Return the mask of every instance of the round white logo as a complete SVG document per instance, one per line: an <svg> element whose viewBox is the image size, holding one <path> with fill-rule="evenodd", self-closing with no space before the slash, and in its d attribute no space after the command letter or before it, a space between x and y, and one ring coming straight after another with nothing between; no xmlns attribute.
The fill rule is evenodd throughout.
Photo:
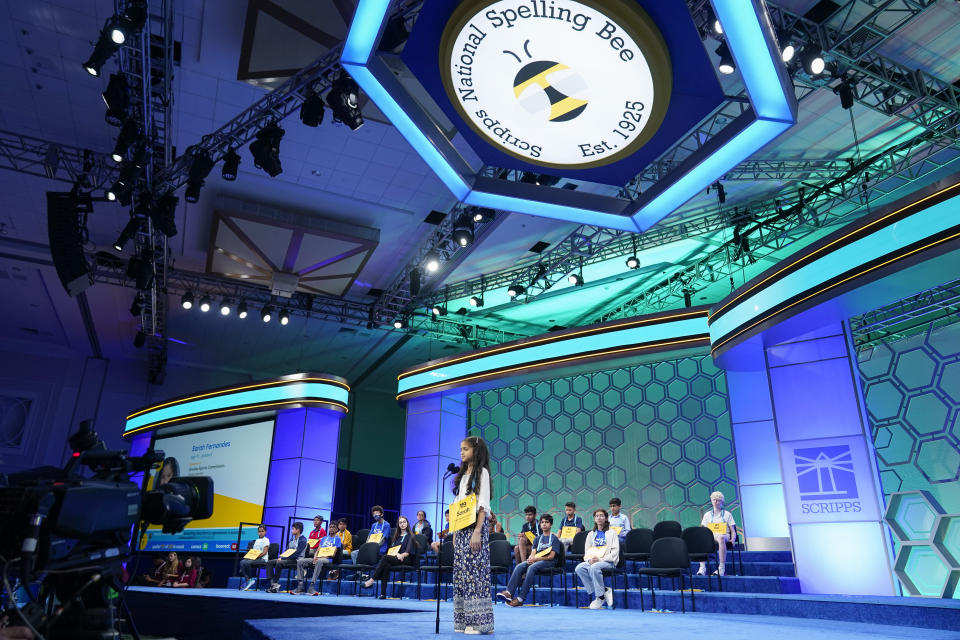
<svg viewBox="0 0 960 640"><path fill-rule="evenodd" d="M613 162L633 153L653 136L665 115L671 88L671 72L666 45L652 21L634 3L619 2L600 10L589 0L467 0L454 12L441 40L440 67L447 93L460 114L475 131L500 150L530 163L553 168L588 168Z"/></svg>

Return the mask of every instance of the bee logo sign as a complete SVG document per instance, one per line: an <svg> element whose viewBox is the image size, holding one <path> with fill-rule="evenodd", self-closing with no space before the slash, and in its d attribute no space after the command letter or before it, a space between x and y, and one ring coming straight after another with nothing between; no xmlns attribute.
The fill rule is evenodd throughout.
<svg viewBox="0 0 960 640"><path fill-rule="evenodd" d="M552 168L583 169L615 162L639 150L656 132L666 113L672 86L671 66L667 46L653 21L634 3L619 2L602 4L591 0L466 0L457 7L442 34L439 64L445 90L456 110L475 132L499 150L530 163Z"/></svg>

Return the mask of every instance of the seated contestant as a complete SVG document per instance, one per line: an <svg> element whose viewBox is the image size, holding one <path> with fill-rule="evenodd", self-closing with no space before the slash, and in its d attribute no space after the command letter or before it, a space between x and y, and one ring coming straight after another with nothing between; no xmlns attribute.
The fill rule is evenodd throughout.
<svg viewBox="0 0 960 640"><path fill-rule="evenodd" d="M621 500L617 497L610 498L609 506L610 510L609 521L611 529L617 532L620 544L624 542L627 533L631 528L631 524L628 516L621 513Z"/></svg>
<svg viewBox="0 0 960 640"><path fill-rule="evenodd" d="M371 508L371 513L373 520L366 541L371 542L375 540L371 539L379 533L381 543L379 552L380 556L386 553L390 532L390 525L384 520L383 516L384 512L383 507L376 505ZM350 555L354 563L356 563L359 549L354 549Z"/></svg>
<svg viewBox="0 0 960 640"><path fill-rule="evenodd" d="M433 532L430 522L426 519L426 515L425 511L421 510L417 512L417 519L412 528L414 534L425 536L428 543L432 540Z"/></svg>
<svg viewBox="0 0 960 640"><path fill-rule="evenodd" d="M315 587L319 575L321 580L325 565L339 563L342 559L342 542L341 538L331 533L318 540L314 553L307 557L302 557L297 560L297 575L298 583L296 589L290 592L295 595L304 593L304 582L306 572L312 568L312 575L308 592L309 596L319 593Z"/></svg>
<svg viewBox="0 0 960 640"><path fill-rule="evenodd" d="M517 607L521 606L526 595L540 570L554 566L558 554L562 553L562 544L557 536L550 532L554 518L549 514L543 514L539 522L542 533L534 541L529 557L523 562L517 564L512 574L506 589L497 594L498 597L504 598L509 606Z"/></svg>
<svg viewBox="0 0 960 640"><path fill-rule="evenodd" d="M725 561L727 549L726 545L728 541L736 542L737 536L736 525L731 513L723 509L725 500L723 492L715 491L710 495L712 509L704 514L700 525L705 527L726 529L723 533L714 532L714 539L718 546L718 566L717 573L720 577L725 575ZM706 563L701 561L698 575L706 575Z"/></svg>
<svg viewBox="0 0 960 640"><path fill-rule="evenodd" d="M170 586L179 579L180 574L182 567L176 552L170 551L168 555L166 564L165 564L160 586Z"/></svg>
<svg viewBox="0 0 960 640"><path fill-rule="evenodd" d="M610 531L607 510L598 509L593 513L595 524L593 529L586 537L584 552L584 561L578 564L575 571L586 591L595 594L595 598L589 605L589 609L600 609L605 600L608 608L613 608L613 589L604 586L602 571L609 568L615 568L619 561L620 548L619 543L619 538Z"/></svg>
<svg viewBox="0 0 960 640"><path fill-rule="evenodd" d="M258 526L258 538L254 542L252 549L259 551L259 556L254 559L243 558L240 562L240 566L241 572L245 580L242 590L246 591L252 588L257 581L251 574L258 572L260 568L266 565L270 542L266 534L266 526L262 524Z"/></svg>
<svg viewBox="0 0 960 640"><path fill-rule="evenodd" d="M279 579L283 569L296 567L298 558L303 557L308 547L307 538L302 535L303 531L303 523L299 522L294 522L291 527L291 536L285 552L289 555L278 557L279 558L267 561L267 573L271 584L267 591L270 593L278 593L280 589Z"/></svg>
<svg viewBox="0 0 960 640"><path fill-rule="evenodd" d="M566 503L565 508L565 519L562 520L557 527L558 535L565 546L568 550L575 534L586 529L580 516L576 514L576 504L571 501Z"/></svg>
<svg viewBox="0 0 960 640"><path fill-rule="evenodd" d="M156 556L154 559L154 569L150 573L142 574L142 580L148 585L158 586L162 583L166 568L166 559L162 556Z"/></svg>
<svg viewBox="0 0 960 640"><path fill-rule="evenodd" d="M402 564L414 566L416 562L417 547L415 539L406 517L401 515L398 519L397 525L389 543L389 548L395 555L386 554L382 555L374 572L370 578L362 584L363 588L371 588L377 579L381 580L380 599L386 599L386 588L390 567Z"/></svg>
<svg viewBox="0 0 960 640"><path fill-rule="evenodd" d="M312 543L309 541L316 540L318 541L328 534L323 526L324 521L322 516L318 514L313 518L314 529L308 534L308 546L312 549L316 547L316 543Z"/></svg>
<svg viewBox="0 0 960 640"><path fill-rule="evenodd" d="M352 556L353 547L352 542L352 536L347 527L347 519L344 516L337 521L337 529L335 536L340 539L342 554L347 554ZM336 569L328 573L328 580L336 580L339 573Z"/></svg>
<svg viewBox="0 0 960 640"><path fill-rule="evenodd" d="M517 543L514 549L516 563L519 564L526 561L531 551L532 539L526 534L530 533L534 538L539 535L537 524L536 509L532 504L524 508L525 521L517 538Z"/></svg>
<svg viewBox="0 0 960 640"><path fill-rule="evenodd" d="M488 523L489 533L503 533L503 528L501 524L497 519L494 513L490 512L488 519Z"/></svg>
<svg viewBox="0 0 960 640"><path fill-rule="evenodd" d="M431 543L431 549L435 554L439 554L440 548L446 537L450 534L449 529L449 509L444 511L444 516L446 527L439 532L438 539Z"/></svg>
<svg viewBox="0 0 960 640"><path fill-rule="evenodd" d="M180 574L177 580L168 586L178 588L192 588L195 586L201 569L200 558L196 556L192 557L187 557L182 564Z"/></svg>

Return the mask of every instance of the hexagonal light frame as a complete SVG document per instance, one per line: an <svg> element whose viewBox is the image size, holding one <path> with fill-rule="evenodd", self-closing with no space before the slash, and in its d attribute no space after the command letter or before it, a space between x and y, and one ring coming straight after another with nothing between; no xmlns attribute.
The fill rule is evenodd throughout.
<svg viewBox="0 0 960 640"><path fill-rule="evenodd" d="M390 0L359 0L341 56L341 64L461 203L635 232L648 229L796 123L797 103L791 82L781 62L772 26L761 0L712 0L714 11L724 28L724 35L742 77L751 107L635 201L607 196L492 179L475 172L402 84L376 51L390 13Z"/></svg>

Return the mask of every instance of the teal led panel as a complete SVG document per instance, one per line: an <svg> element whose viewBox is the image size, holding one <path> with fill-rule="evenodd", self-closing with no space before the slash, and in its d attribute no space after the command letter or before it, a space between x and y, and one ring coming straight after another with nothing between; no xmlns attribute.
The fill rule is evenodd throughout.
<svg viewBox="0 0 960 640"><path fill-rule="evenodd" d="M336 376L321 374L297 374L281 378L197 393L177 398L141 409L127 416L124 436L160 427L191 421L210 420L228 416L254 412L269 412L300 407L323 407L342 413L347 413L350 389L345 380Z"/></svg>
<svg viewBox="0 0 960 640"><path fill-rule="evenodd" d="M623 356L658 349L677 349L706 345L706 310L701 308L653 315L641 318L554 333L502 345L418 366L402 372L398 378L398 400L446 389L474 384L481 381L533 371L568 365L579 360Z"/></svg>
<svg viewBox="0 0 960 640"><path fill-rule="evenodd" d="M716 489L723 492L738 524L742 522L739 503L737 471L727 396L726 377L709 355L698 355L468 393L470 433L484 438L490 446L494 486L492 508L510 531L518 532L527 504L558 517L567 501L574 501L585 523L590 523L593 508L606 508L611 497L618 496L634 527L651 527L659 520L678 520L684 526L699 524L703 512L709 508L709 494Z"/></svg>

